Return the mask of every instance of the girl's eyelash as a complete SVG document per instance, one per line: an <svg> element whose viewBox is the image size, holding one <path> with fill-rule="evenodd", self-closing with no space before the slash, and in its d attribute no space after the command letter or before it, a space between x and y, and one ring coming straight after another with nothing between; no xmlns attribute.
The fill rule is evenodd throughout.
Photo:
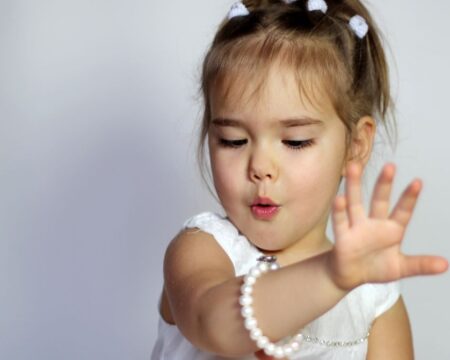
<svg viewBox="0 0 450 360"><path fill-rule="evenodd" d="M314 141L311 139L307 140L284 140L282 141L283 143L284 144L290 148L296 150L300 150L309 146L313 145Z"/></svg>
<svg viewBox="0 0 450 360"><path fill-rule="evenodd" d="M243 145L247 143L247 139L231 140L220 138L219 141L219 143L221 146L233 148L238 148Z"/></svg>
<svg viewBox="0 0 450 360"><path fill-rule="evenodd" d="M281 141L287 146L292 149L296 150L300 150L303 148L313 145L314 141L311 139L307 140L285 140ZM247 139L229 140L221 138L219 140L219 144L224 147L237 148L241 147L241 146L246 144L248 142Z"/></svg>

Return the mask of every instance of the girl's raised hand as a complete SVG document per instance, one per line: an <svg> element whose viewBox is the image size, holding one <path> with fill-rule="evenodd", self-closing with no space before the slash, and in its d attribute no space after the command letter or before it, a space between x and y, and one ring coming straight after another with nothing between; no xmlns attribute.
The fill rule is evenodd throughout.
<svg viewBox="0 0 450 360"><path fill-rule="evenodd" d="M422 185L421 180L415 180L405 189L393 210L389 214L390 202L390 197L395 170L395 164L385 165L376 183L370 206L370 214L366 214L362 201L361 188L361 181L362 169L359 163L352 162L348 164L346 174L346 186L345 195L338 196L335 200L332 216L335 239L335 244L330 257L330 275L337 286L342 289L349 290L366 282L388 282L411 276L437 274L446 271L448 267L448 263L444 258L436 256L409 256L402 254L401 245L408 224L412 216Z"/></svg>

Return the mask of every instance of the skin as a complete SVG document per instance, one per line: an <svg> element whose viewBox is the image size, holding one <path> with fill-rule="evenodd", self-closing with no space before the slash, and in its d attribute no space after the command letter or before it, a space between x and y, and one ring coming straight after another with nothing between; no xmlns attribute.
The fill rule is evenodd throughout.
<svg viewBox="0 0 450 360"><path fill-rule="evenodd" d="M299 104L299 96L292 78L280 76L276 71L270 72L269 85L261 98L247 100L245 97L224 102L220 93L212 93L212 119L232 119L240 122L234 126L212 125L209 134L209 146L214 184L221 203L230 219L235 225L254 245L267 252L276 253L280 262L285 264L297 260L306 254L319 252L327 249L331 246L324 234L330 208L338 187L340 178L343 174L345 147L345 128L332 109L324 106L321 113L312 107ZM249 207L257 196L269 197L281 206L281 210L273 221L263 221L255 219ZM319 120L320 124L287 127L280 124L281 119L310 118ZM305 148L293 149L281 141L314 139L314 144ZM233 140L246 140L247 144L234 148L227 147L220 145L220 139ZM289 91L277 91L287 85Z"/></svg>
<svg viewBox="0 0 450 360"><path fill-rule="evenodd" d="M394 164L388 164L383 168L375 186L368 215L363 206L361 196L361 175L371 153L376 128L374 120L368 116L360 118L348 149L345 145L345 128L325 97L320 105L301 102L293 74L280 66L274 65L268 76L266 89L256 100L245 96L224 100L219 88L211 94L211 113L213 121L208 137L213 177L218 196L231 222L256 246L266 253L276 255L282 268L260 278L254 288L254 310L260 328L273 342L292 334L330 309L354 288L367 282L386 282L410 276L442 273L448 266L446 259L430 256L406 256L401 251L401 243L422 186L421 180L416 179L407 187L392 211L390 211L390 196L395 170ZM238 357L258 350L244 327L237 302L243 277L236 277L230 260L211 235L195 230L188 230L180 233L169 245L164 262L165 285L161 305L161 313L168 322L175 323L186 338L199 348L229 357ZM408 317L401 297L396 305L375 320L369 340L369 359L398 359L412 359L412 345ZM272 220L262 220L253 216L250 206L257 195L269 197L281 206L278 213ZM279 120L312 118L321 121L315 124L288 127ZM326 223L331 211L335 246L325 237ZM344 195L335 196L342 176L346 178ZM295 149L299 141L310 141L311 146Z"/></svg>

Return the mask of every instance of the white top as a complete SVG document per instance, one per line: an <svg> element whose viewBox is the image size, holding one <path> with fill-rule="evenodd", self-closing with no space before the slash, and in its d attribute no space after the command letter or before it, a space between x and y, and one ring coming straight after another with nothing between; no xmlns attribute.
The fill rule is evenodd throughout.
<svg viewBox="0 0 450 360"><path fill-rule="evenodd" d="M374 319L387 310L395 303L400 294L398 282L383 284L365 284L354 289L330 310L306 326L302 332L305 340L301 345L301 350L289 359L316 360L336 360L365 359L367 352L367 335ZM256 262L257 258L263 254L242 235L238 230L227 218L211 212L205 212L191 218L185 222L184 228L197 228L212 235L229 257L234 266L236 276L245 275ZM158 335L150 360L218 360L224 358L195 348L181 333L175 325L168 324L159 316ZM252 354L240 360L257 359Z"/></svg>

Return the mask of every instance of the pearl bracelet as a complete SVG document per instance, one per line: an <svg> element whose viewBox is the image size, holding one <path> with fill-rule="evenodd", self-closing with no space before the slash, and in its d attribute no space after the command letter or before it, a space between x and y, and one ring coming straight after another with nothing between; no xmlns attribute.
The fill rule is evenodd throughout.
<svg viewBox="0 0 450 360"><path fill-rule="evenodd" d="M244 318L244 325L247 330L249 330L251 339L254 340L259 348L264 350L265 354L269 356L273 356L278 359L292 355L298 351L300 347L300 343L303 339L303 335L299 333L292 337L288 343L283 345L278 345L271 342L267 337L263 335L261 330L258 326L257 321L254 317L254 311L252 306L253 302L252 291L253 293L253 286L258 278L265 273L279 269L279 265L276 261L276 256L261 256L258 260L257 264L249 270L248 274L244 278L244 282L241 288L241 295L239 299L239 302L242 307L241 309L241 313Z"/></svg>

